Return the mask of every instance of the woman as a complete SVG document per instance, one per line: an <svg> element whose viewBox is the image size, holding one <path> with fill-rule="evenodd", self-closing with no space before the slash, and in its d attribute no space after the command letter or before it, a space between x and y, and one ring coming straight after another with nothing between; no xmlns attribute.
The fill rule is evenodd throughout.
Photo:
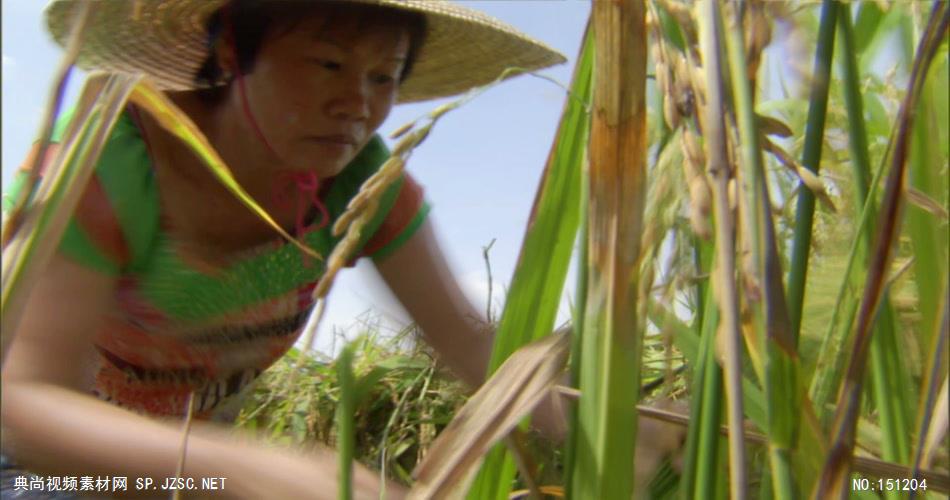
<svg viewBox="0 0 950 500"><path fill-rule="evenodd" d="M3 369L4 454L23 466L47 473L161 478L174 474L179 452L179 421L193 393L197 418L222 422L232 419L248 384L292 346L311 307L310 292L324 270L323 263L307 259L228 194L191 152L143 113L130 106L116 126L60 246L36 287ZM85 67L148 73L203 131L232 170L237 180L284 228L326 257L337 242L328 231L361 184L385 161L388 151L375 133L395 103L451 95L493 80L508 66L538 69L564 60L559 54L488 17L444 2L401 0L373 2L301 2L165 0L149 2L97 2L85 32L80 61ZM464 299L435 240L419 186L406 174L385 193L359 252L370 259L447 365L473 387L483 380L492 338L480 329L481 314ZM337 495L333 454L303 455L224 437L223 433L204 428L189 439L184 476L228 478L223 494L243 498L332 498ZM77 1L55 0L47 10L51 32L62 42ZM366 469L357 469L355 486L359 497L378 498L379 480ZM390 484L386 491L397 498L403 490Z"/></svg>

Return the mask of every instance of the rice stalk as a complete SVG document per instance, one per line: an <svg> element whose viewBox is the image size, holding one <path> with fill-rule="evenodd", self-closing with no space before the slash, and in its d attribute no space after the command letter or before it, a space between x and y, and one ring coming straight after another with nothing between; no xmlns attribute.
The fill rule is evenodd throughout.
<svg viewBox="0 0 950 500"><path fill-rule="evenodd" d="M874 316L881 300L885 275L891 259L894 241L901 223L900 214L903 203L901 194L904 182L910 129L916 102L930 64L950 25L950 11L945 3L938 2L934 4L927 26L918 46L907 91L899 111L891 165L881 206L881 215L872 258L854 334L853 354L849 361L845 381L840 393L833 431L833 444L814 495L823 498L829 497L847 498L847 481L851 467L855 435L855 425L858 416L862 382Z"/></svg>
<svg viewBox="0 0 950 500"><path fill-rule="evenodd" d="M743 412L743 396L741 386L741 355L738 294L734 277L736 272L733 217L728 205L728 183L733 174L728 158L727 139L723 117L727 113L724 105L727 101L723 71L721 43L723 27L718 0L707 0L702 18L704 66L706 70L706 90L709 101L703 123L708 154L708 172L714 183L714 206L716 222L716 267L718 271L713 292L719 304L719 324L716 335L722 347L720 363L725 374L727 421L730 430L729 441L729 470L731 499L746 498L746 473L744 441L742 432ZM705 451L701 447L697 453L713 454L708 434L699 438L707 443ZM699 476L697 480L697 488L708 487L711 478Z"/></svg>
<svg viewBox="0 0 950 500"><path fill-rule="evenodd" d="M335 415L337 436L338 478L338 500L351 500L353 496L352 478L355 449L355 427L353 422L356 404L356 383L353 371L353 365L354 343L349 343L341 352L336 362L337 377L340 388L338 401Z"/></svg>
<svg viewBox="0 0 950 500"><path fill-rule="evenodd" d="M872 183L870 177L870 161L866 125L863 118L864 106L859 86L860 78L854 55L853 31L849 30L850 24L844 15L837 21L841 28L837 34L841 39L841 66L844 77L844 98L849 120L848 133L856 206L861 208L862 214L851 250L842 285L837 296L831 319L819 350L816 372L811 385L811 395L822 424L826 424L830 417L829 404L834 397L847 357L840 355L841 348L850 340L851 325L857 312L858 301L855 296L860 288L860 270L866 268L867 253L871 243L871 220L876 216L877 210L874 198L868 196L878 184L879 171Z"/></svg>
<svg viewBox="0 0 950 500"><path fill-rule="evenodd" d="M770 36L770 27L764 16L763 5L758 2L751 2L743 6L733 5L734 27L745 25L746 47L740 31L733 29L725 32L734 93L735 115L741 140L736 146L741 154L739 184L742 193L740 207L742 226L741 234L751 249L747 269L760 289L747 289L746 300L752 314L752 324L759 333L751 344L764 346L764 383L767 405L769 445L768 454L774 497L788 499L798 497L792 467L792 455L798 439L798 417L801 411L803 389L800 385L798 356L782 286L782 274L775 228L770 211L771 206L759 140L761 136L754 110L754 85L759 56Z"/></svg>
<svg viewBox="0 0 950 500"><path fill-rule="evenodd" d="M41 123L41 129L38 136L38 147L33 157L27 160L29 175L25 185L20 191L9 212L3 214L2 233L0 237L0 247L6 247L21 225L29 198L40 177L41 164L45 161L56 117L58 116L66 86L73 65L78 56L86 23L94 11L96 5L88 0L82 2L71 24L70 30L65 47L65 51L53 75L53 83Z"/></svg>
<svg viewBox="0 0 950 500"><path fill-rule="evenodd" d="M831 79L831 65L834 53L834 44L836 21L838 6L836 0L823 0L820 17L820 21L809 100L808 115L805 132L805 143L802 158L802 166L813 174L817 174L820 168L827 110L829 86ZM815 203L815 198L811 190L801 190L796 201L795 225L786 290L791 325L796 344L800 335L802 310L807 278L809 256L812 245L812 232Z"/></svg>
<svg viewBox="0 0 950 500"><path fill-rule="evenodd" d="M947 389L950 384L950 378L945 377L943 381L935 407L935 411L928 429L926 433L926 438L920 463L920 467L929 467L934 459L938 448L942 442L945 442L950 426L950 417L948 409L950 406L950 390ZM922 469L918 469L915 473L922 477L928 476ZM943 490L937 490L946 493L950 493L950 481L945 481L949 485ZM942 476L946 479L946 475Z"/></svg>
<svg viewBox="0 0 950 500"><path fill-rule="evenodd" d="M487 246L482 247L483 260L486 267L487 293L486 308L486 320L489 324L493 324L495 321L492 309L493 295L493 288L494 282L493 278L489 253L491 249L496 241L496 237L492 239Z"/></svg>
<svg viewBox="0 0 950 500"><path fill-rule="evenodd" d="M38 276L54 253L68 222L95 167L95 163L126 101L135 88L140 76L95 75L88 79L77 107L77 119L69 127L56 157L49 166L37 191L33 207L25 215L19 235L3 249L2 298L0 304L2 351L4 359L20 321L33 284Z"/></svg>
<svg viewBox="0 0 950 500"><path fill-rule="evenodd" d="M195 395L195 391L191 391L188 398L188 402L186 406L186 411L183 419L178 459L175 473L176 485L181 480L184 470L187 453L187 446L194 415ZM172 500L179 500L181 497L181 489L176 489L173 493Z"/></svg>
<svg viewBox="0 0 950 500"><path fill-rule="evenodd" d="M436 436L434 426L430 423L424 423L420 425L419 436L420 441L417 462L421 463L431 447ZM432 373L430 373L425 379L417 400L417 404L421 404L427 393L429 387L432 382ZM422 415L425 422L431 421L431 416L427 411Z"/></svg>
<svg viewBox="0 0 950 500"><path fill-rule="evenodd" d="M397 418L401 415L403 408L407 403L412 390L421 382L426 379L426 375L431 376L434 369L434 365L427 370L420 371L401 394L395 406L388 419L378 446L379 450L380 485L382 485L381 496L385 499L385 494L387 455L387 445L390 434L396 424Z"/></svg>
<svg viewBox="0 0 950 500"><path fill-rule="evenodd" d="M855 472L881 478L912 477L913 473L912 469L902 464L890 462L872 457L855 456ZM637 405L637 412L643 418L684 426L689 426L693 419L689 414L643 405ZM944 493L950 492L950 479L935 470L921 470L918 477L928 481L929 488L937 492ZM743 430L746 442L758 444L768 444L768 436L760 433L751 428L747 427ZM571 388L557 385L554 389L564 396L573 400L580 399L581 392ZM728 436L730 430L726 425L718 426L718 435ZM676 328L684 330L689 328L679 323ZM705 495L696 495L701 499Z"/></svg>
<svg viewBox="0 0 950 500"><path fill-rule="evenodd" d="M572 329L569 364L569 380L572 388L579 386L586 307L586 301L582 299L587 296L588 282L587 266L588 258L588 247L585 243L589 237L588 225L589 189L589 176L586 172L588 166L584 166L585 173L581 176L580 223L578 234L579 247L576 257L577 278L575 284L575 295L577 299L572 310ZM564 458L564 471L571 471L575 470L578 453L577 445L579 429L578 420L578 405L576 401L567 401L567 420L568 428L563 448ZM565 491L573 491L573 473L563 473ZM592 47L592 43L589 23L585 34L584 47Z"/></svg>
<svg viewBox="0 0 950 500"><path fill-rule="evenodd" d="M838 20L841 38L845 81L845 95L849 116L852 122L849 133L857 206L863 207L865 213L849 260L844 286L850 286L850 295L843 308L847 313L843 322L832 321L824 342L849 334L852 316L857 313L858 301L855 290L861 285L857 270L866 268L871 250L871 227L868 221L877 211L872 186L877 186L877 180L870 184L867 179L870 173L868 143L863 120L861 95L857 87L859 79L853 56L854 39L850 18L841 15ZM897 354L898 349L892 309L886 292L882 292L880 320L876 323L870 341L872 392L875 404L880 415L884 457L890 460L903 462L909 459L909 446L905 431L910 425L909 415L911 411L907 390L910 385L910 377ZM832 395L830 391L839 378L844 365L844 356L827 366L820 365L813 387L824 391L816 393L819 413L825 421L829 413L824 404ZM884 492L890 498L897 498L897 492ZM843 297L846 288L842 288L839 298Z"/></svg>
<svg viewBox="0 0 950 500"><path fill-rule="evenodd" d="M646 187L646 112L645 94L646 60L645 7L642 1L627 0L620 2L594 2L592 6L595 47L593 109L590 142L590 180L588 285L581 351L580 388L585 395L579 406L578 455L574 465L571 496L575 498L628 498L634 490L629 470L635 470L636 418L633 406L640 396L629 387L639 387L645 304L637 304L640 276L641 243Z"/></svg>
<svg viewBox="0 0 950 500"><path fill-rule="evenodd" d="M651 317L658 325L671 328L679 348L692 366L700 367L701 363L698 357L702 351L699 338L691 332L691 328L669 314L661 315L654 311ZM854 472L882 478L912 478L912 468L905 465L867 456L855 456ZM746 410L750 420L759 428L765 428L765 402L760 390L747 378L743 379L743 388L747 403ZM929 469L920 471L920 477L928 481L928 487L938 492L945 493L950 492L950 479L943 473ZM768 438L763 434L755 432L747 427L745 434L749 443L764 444ZM801 449L808 449L813 455L824 456L823 443L819 441L814 443L802 444ZM698 406L695 398L690 405L689 424L695 423L696 418L693 414ZM687 480L688 462L693 453L684 454L683 482ZM728 435L728 428L717 424L715 434ZM577 391L568 391L559 387L568 397L577 397ZM707 498L706 494L698 491L695 498ZM942 403L938 402L937 409L943 408ZM808 436L810 432L803 432L803 438ZM675 423L677 419L668 420Z"/></svg>
<svg viewBox="0 0 950 500"><path fill-rule="evenodd" d="M714 298L714 289L702 281L696 281L694 315L691 329L694 333L688 331L674 332L673 341L686 356L693 369L690 393L695 394L690 409L691 424L688 428L680 488L683 498L704 498L712 491L716 491L719 477L719 445L721 440L716 437L714 429L720 425L722 393L722 369L716 361L715 333L719 323L719 313ZM699 46L707 41L706 34L698 38L694 30L683 26L693 26L692 17L685 12L677 13L672 2L661 5L679 20L679 26L690 35L686 53L688 64L688 80L693 91L694 122L684 127L683 153L695 163L705 164L707 157L698 142L698 130L708 114L704 68L700 64L701 56ZM696 276L710 275L714 250L712 243L695 237L691 239ZM652 320L665 331L669 331L666 326L675 323L674 314L670 311L662 316L671 322ZM709 28L702 13L697 12L700 32ZM699 345L684 346L682 341L694 341L699 338ZM682 75L682 66L676 65L677 74ZM709 135L708 124L703 126ZM715 182L715 177L710 176L710 182Z"/></svg>
<svg viewBox="0 0 950 500"><path fill-rule="evenodd" d="M668 310L650 317L654 324L665 330L672 330L675 345L684 355L692 369L689 392L693 395L690 406L690 423L687 432L680 489L683 498L705 498L709 491L715 491L720 478L719 448L722 440L715 434L720 425L723 399L722 368L716 360L715 332L719 326L720 311L715 299L713 287L699 283L696 287L697 296L696 315L691 326L680 325L673 312ZM697 242L696 259L697 274L701 274L713 267L714 249L712 242ZM706 27L701 25L701 32Z"/></svg>
<svg viewBox="0 0 950 500"><path fill-rule="evenodd" d="M883 433L882 445L884 459L906 463L910 457L910 445L906 430L910 428L912 407L910 401L914 399L910 376L897 353L899 349L893 309L890 298L890 282L886 282L882 292L879 317L870 335L871 383L873 402L880 415L881 429ZM870 167L862 162L869 154L857 154L853 165L856 176L861 182L854 183L858 199L866 199L872 211L876 211L869 186L865 183ZM845 70L849 87L853 86L852 79L857 79L857 73L847 60L853 52L848 50L853 46L853 30L849 19L843 15L839 20L842 43L846 56ZM872 234L869 230L860 236L865 246L860 257L864 264L872 251ZM893 491L884 493L889 498L896 499L900 495ZM856 127L851 136L861 134L864 130ZM856 146L866 143L866 139L857 138ZM861 102L852 97L857 105Z"/></svg>
<svg viewBox="0 0 950 500"><path fill-rule="evenodd" d="M338 466L338 479L339 485L338 496L339 500L350 500L353 496L352 478L353 470L353 463L356 457L356 410L367 398L374 386L389 373L392 367L380 364L358 377L354 360L356 347L360 340L355 340L344 347L335 363L335 368L339 389L334 418L336 429L336 442ZM295 373L300 370L296 366L291 372Z"/></svg>
<svg viewBox="0 0 950 500"><path fill-rule="evenodd" d="M925 371L926 377L924 381L918 422L916 426L917 432L917 440L913 462L913 477L919 480L919 468L928 466L935 442L939 442L939 437L934 439L932 423L940 424L940 417L934 419L941 388L941 376L943 376L942 388L947 391L947 350L950 343L950 294L944 292L944 310L940 330L937 334L933 336L934 341L931 358L928 360L929 372ZM942 416L944 428L946 426L946 411ZM915 492L911 492L911 498L915 497ZM943 405L944 409L947 403L945 400Z"/></svg>

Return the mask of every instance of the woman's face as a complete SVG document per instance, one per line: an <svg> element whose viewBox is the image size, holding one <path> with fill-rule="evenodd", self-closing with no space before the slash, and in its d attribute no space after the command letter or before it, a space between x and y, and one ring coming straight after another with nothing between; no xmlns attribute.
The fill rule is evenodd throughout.
<svg viewBox="0 0 950 500"><path fill-rule="evenodd" d="M322 16L316 15L302 21L289 30L265 38L251 72L243 77L248 104L261 131L286 168L315 171L321 178L337 175L369 140L388 115L396 99L400 74L409 48L409 38L405 29L395 26L361 26L360 19L354 16L335 16L330 23ZM231 106L241 106L238 85L231 85ZM257 140L249 122L243 127Z"/></svg>

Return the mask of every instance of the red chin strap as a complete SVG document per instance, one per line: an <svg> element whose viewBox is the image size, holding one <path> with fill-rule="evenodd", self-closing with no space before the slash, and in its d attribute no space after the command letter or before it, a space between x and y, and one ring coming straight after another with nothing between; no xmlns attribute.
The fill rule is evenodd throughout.
<svg viewBox="0 0 950 500"><path fill-rule="evenodd" d="M296 235L299 236L303 234L305 227L304 219L308 208L308 202L320 212L321 218L314 230L321 229L327 225L330 217L326 208L319 198L320 180L317 174L312 171L302 172L284 173L279 175L274 191L275 201L280 201L283 188L288 180L296 185L297 190ZM243 79L239 71L236 78L243 111L255 134L275 158L279 156L266 138L254 117L249 105Z"/></svg>
<svg viewBox="0 0 950 500"><path fill-rule="evenodd" d="M320 221L313 230L323 229L329 222L330 217L327 209L319 198L320 184L319 176L313 171L302 172L283 173L278 176L278 181L275 185L274 194L275 201L282 201L282 191L287 181L295 183L297 190L297 206L295 222L296 236L301 236L305 229L305 218L308 208L308 203L319 211L321 217ZM236 67L235 78L240 96L242 110L256 136L272 155L279 159L279 155L268 140L259 126L250 108L245 85L240 67ZM234 29L230 14L231 7L229 5L224 14L224 21L232 41L236 40ZM232 44L232 54L236 63L238 65L236 52Z"/></svg>

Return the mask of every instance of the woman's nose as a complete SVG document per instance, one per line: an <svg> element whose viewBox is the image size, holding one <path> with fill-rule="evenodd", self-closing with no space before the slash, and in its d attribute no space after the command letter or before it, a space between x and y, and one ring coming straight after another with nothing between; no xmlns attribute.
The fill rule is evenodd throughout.
<svg viewBox="0 0 950 500"><path fill-rule="evenodd" d="M343 85L336 97L330 101L330 112L332 116L343 119L356 120L367 119L370 114L368 84L364 81L358 81L350 80Z"/></svg>

